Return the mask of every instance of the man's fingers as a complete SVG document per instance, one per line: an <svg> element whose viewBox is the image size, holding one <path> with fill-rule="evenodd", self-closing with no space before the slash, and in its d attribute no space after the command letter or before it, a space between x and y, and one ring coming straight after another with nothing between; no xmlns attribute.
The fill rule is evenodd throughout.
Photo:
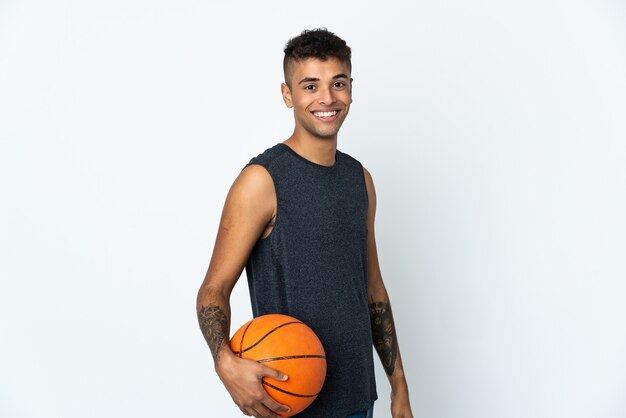
<svg viewBox="0 0 626 418"><path fill-rule="evenodd" d="M257 418L282 418L271 411L262 405L261 406L260 404L251 409L252 413L251 415Z"/></svg>
<svg viewBox="0 0 626 418"><path fill-rule="evenodd" d="M250 416L252 416L256 418L264 418L264 415L263 415L254 408L248 408L246 409L250 412Z"/></svg>
<svg viewBox="0 0 626 418"><path fill-rule="evenodd" d="M263 404L268 408L273 411L280 412L289 412L291 408L286 405L281 404L277 402L272 398L268 395L263 399ZM263 365L262 374L263 376L272 378L276 380L283 381L288 380L288 376L285 374L275 369Z"/></svg>
<svg viewBox="0 0 626 418"><path fill-rule="evenodd" d="M269 410L277 412L290 412L290 407L286 405L281 404L276 401L268 395L266 399L263 402L264 404Z"/></svg>
<svg viewBox="0 0 626 418"><path fill-rule="evenodd" d="M289 378L288 377L287 375L275 369L266 366L262 366L262 373L261 371L262 376L270 377L276 379L276 380L285 381Z"/></svg>

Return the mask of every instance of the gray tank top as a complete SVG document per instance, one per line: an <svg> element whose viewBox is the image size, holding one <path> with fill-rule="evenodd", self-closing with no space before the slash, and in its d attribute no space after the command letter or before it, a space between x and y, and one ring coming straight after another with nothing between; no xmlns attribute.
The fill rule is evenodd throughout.
<svg viewBox="0 0 626 418"><path fill-rule="evenodd" d="M357 160L337 150L335 165L323 166L307 160L283 143L279 143L251 160L249 164L259 164L267 170L273 180L277 197L277 208L275 224L270 234L256 243L246 264L246 271L254 317L275 312L290 315L304 322L316 332L325 348L327 359L327 373L324 385L317 399L297 417L342 418L352 413L367 410L377 398L374 373L372 340L367 295L367 210L368 200L362 165Z"/></svg>

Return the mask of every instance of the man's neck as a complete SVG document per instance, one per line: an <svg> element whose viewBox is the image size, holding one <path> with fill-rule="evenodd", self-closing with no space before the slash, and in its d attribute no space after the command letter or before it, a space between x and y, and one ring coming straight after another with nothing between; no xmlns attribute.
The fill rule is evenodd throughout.
<svg viewBox="0 0 626 418"><path fill-rule="evenodd" d="M304 158L317 164L327 166L331 166L335 164L335 160L337 145L337 138L326 138L304 137L295 134L283 142Z"/></svg>

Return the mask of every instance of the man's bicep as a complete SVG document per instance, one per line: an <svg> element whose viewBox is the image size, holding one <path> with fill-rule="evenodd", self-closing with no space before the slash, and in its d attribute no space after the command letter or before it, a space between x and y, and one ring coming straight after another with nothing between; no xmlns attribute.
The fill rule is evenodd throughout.
<svg viewBox="0 0 626 418"><path fill-rule="evenodd" d="M387 294L384 285L381 271L379 263L376 245L373 230L368 233L368 298L370 301L375 300L384 300L387 298Z"/></svg>
<svg viewBox="0 0 626 418"><path fill-rule="evenodd" d="M375 235L376 194L372 177L368 170L363 168L364 172L365 182L368 195L368 213L367 217L368 235L368 288L369 298L377 300L386 296L382 280L382 276L379 264Z"/></svg>
<svg viewBox="0 0 626 418"><path fill-rule="evenodd" d="M243 170L233 184L227 196L224 206L214 248L205 283L214 288L218 288L229 294L238 279L255 244L273 215L275 204L275 193L270 175L264 168L258 165L250 165Z"/></svg>

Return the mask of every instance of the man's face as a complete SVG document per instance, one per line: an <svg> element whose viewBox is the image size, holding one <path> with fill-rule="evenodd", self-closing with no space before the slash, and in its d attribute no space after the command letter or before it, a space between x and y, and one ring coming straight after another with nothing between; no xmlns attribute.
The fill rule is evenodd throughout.
<svg viewBox="0 0 626 418"><path fill-rule="evenodd" d="M336 138L337 133L348 113L352 98L352 81L350 77L350 71L346 63L334 58L324 61L314 58L310 58L296 62L292 62L290 88L285 83L281 87L284 101L288 107L294 109L296 128L296 133L313 136L317 138Z"/></svg>

